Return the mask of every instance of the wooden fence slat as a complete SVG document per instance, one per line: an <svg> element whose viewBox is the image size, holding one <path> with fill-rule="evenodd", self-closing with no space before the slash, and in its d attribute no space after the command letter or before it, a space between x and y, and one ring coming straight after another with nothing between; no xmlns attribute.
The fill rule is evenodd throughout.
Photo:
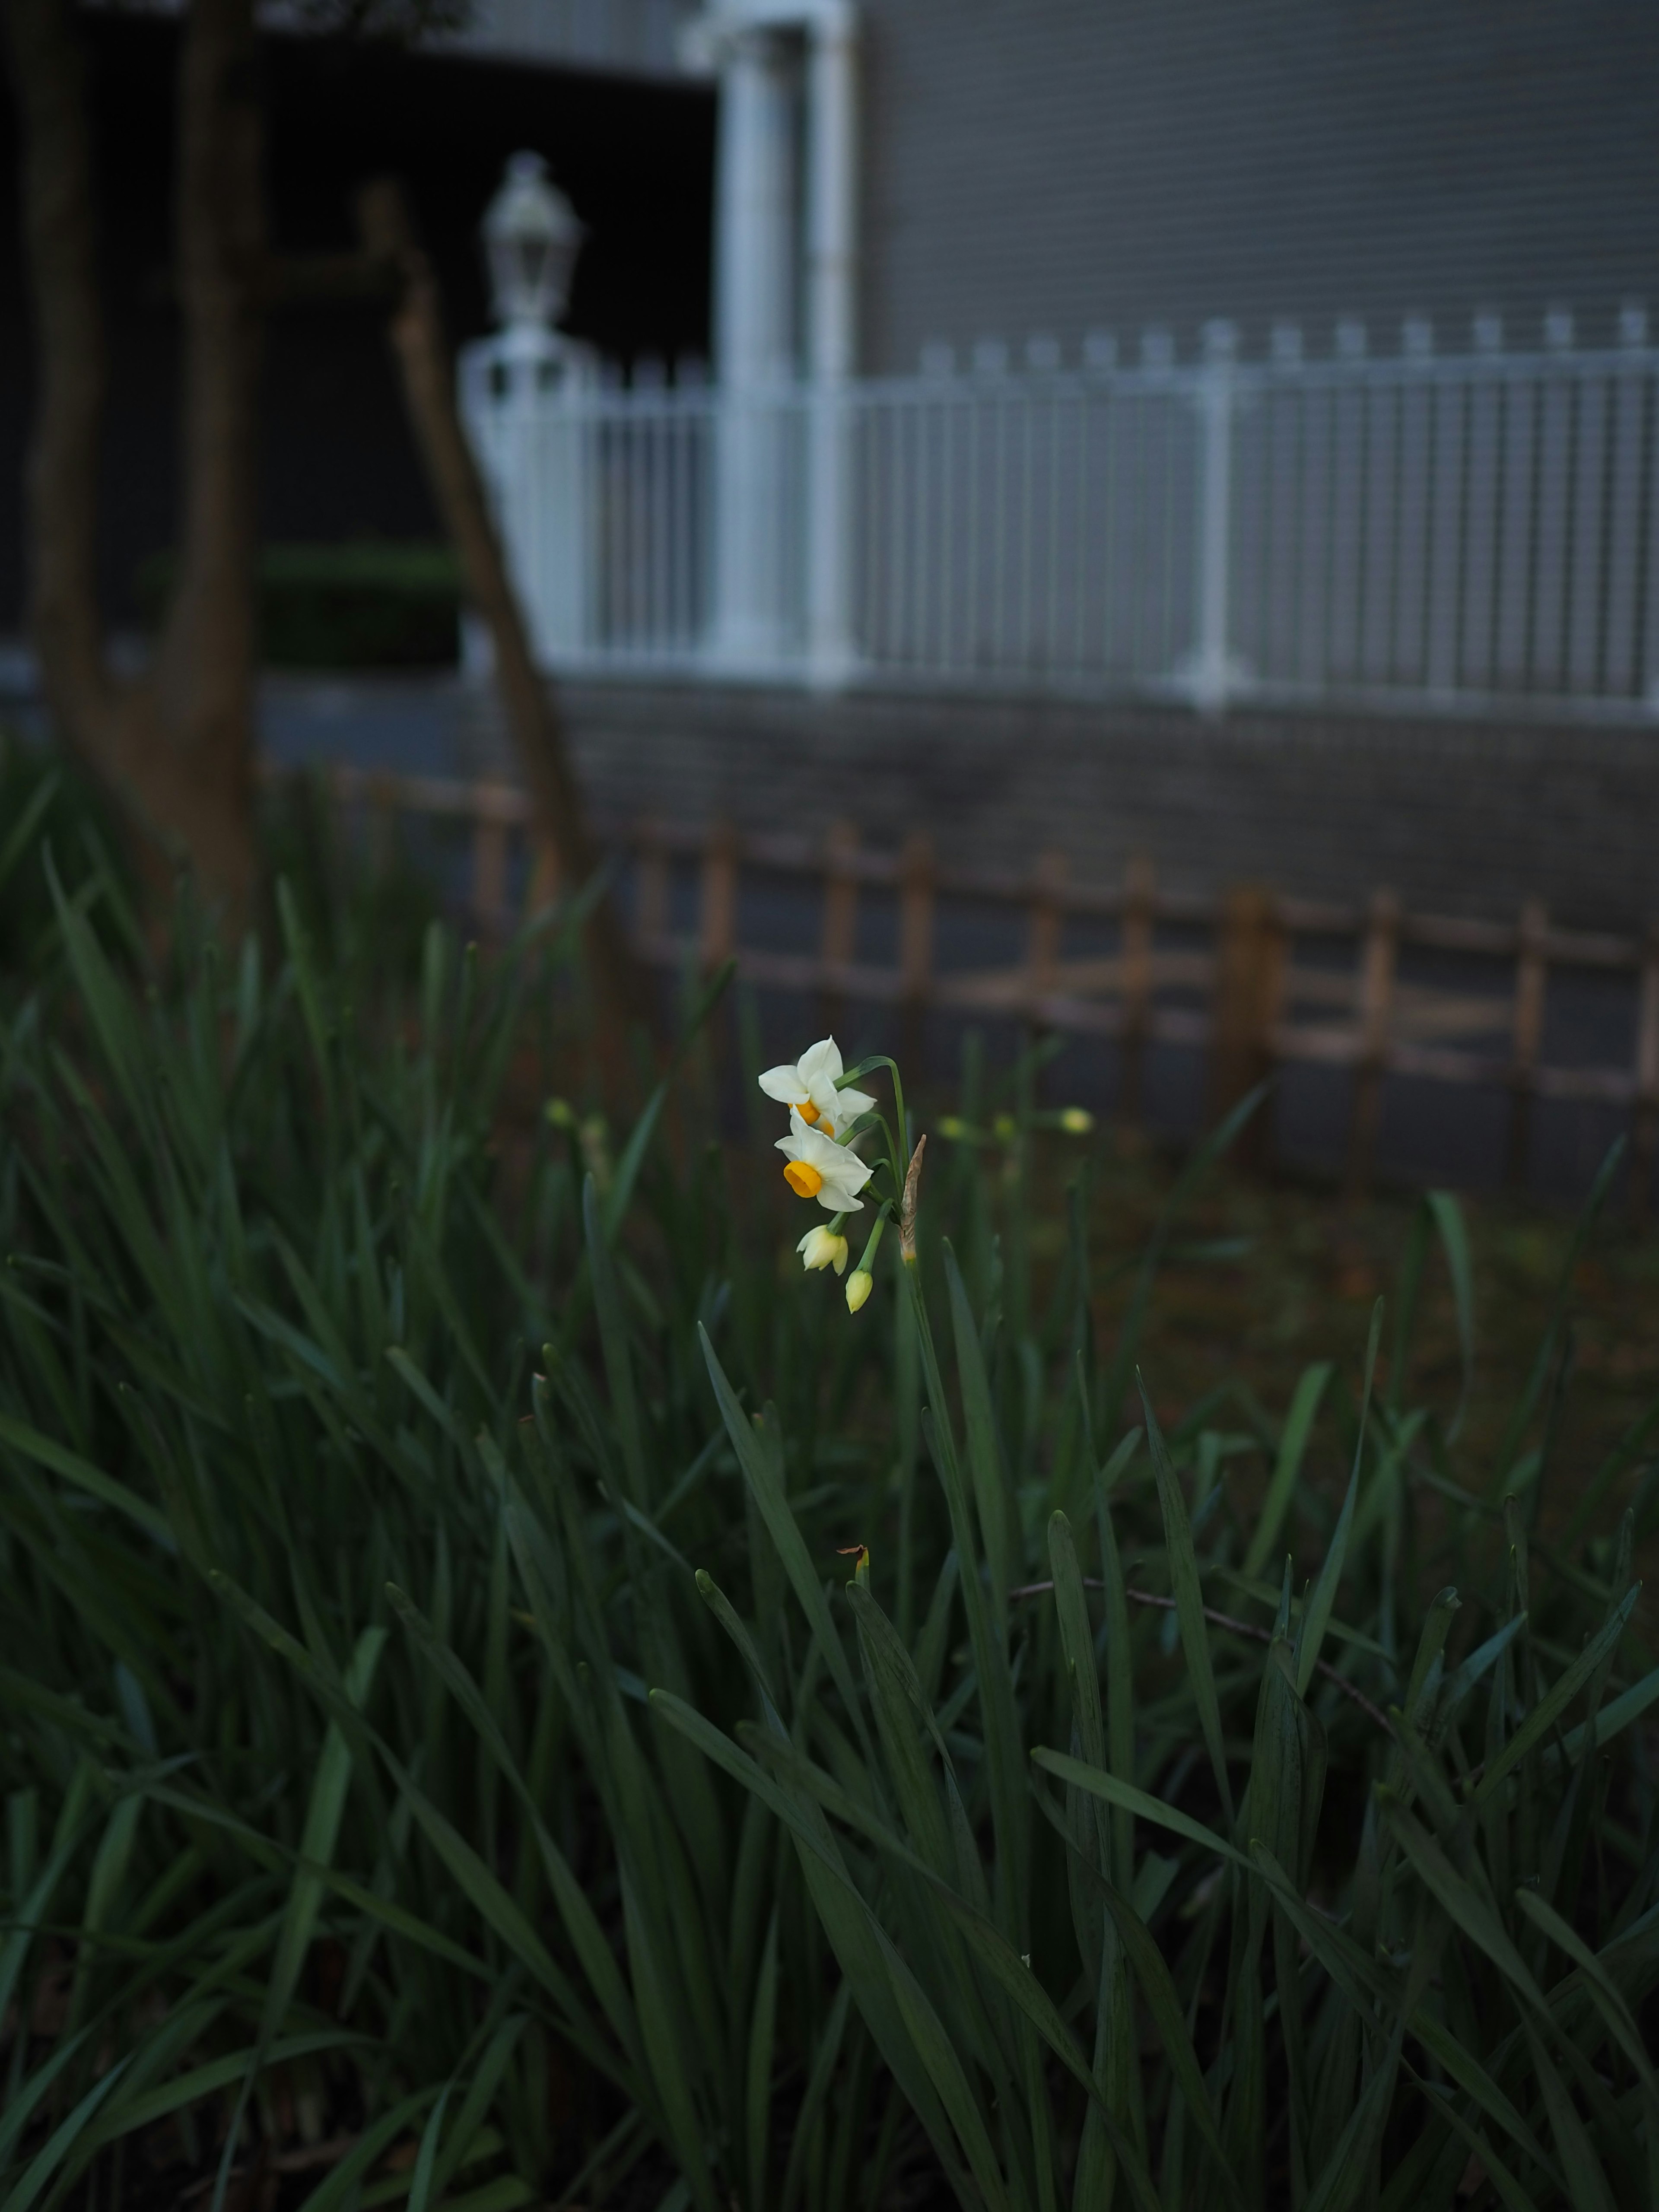
<svg viewBox="0 0 1659 2212"><path fill-rule="evenodd" d="M1273 896L1259 886L1243 885L1231 890L1224 900L1218 933L1211 1023L1209 1100L1211 1122L1219 1121L1270 1073L1273 1059L1273 1040L1283 994L1285 934ZM1255 1165L1265 1164L1270 1145L1267 1115L1258 1111L1241 1140L1241 1154Z"/></svg>
<svg viewBox="0 0 1659 2212"><path fill-rule="evenodd" d="M1028 908L1027 934L1027 994L1033 1015L1057 992L1065 919L1062 899L1069 867L1065 852L1049 849L1039 855Z"/></svg>
<svg viewBox="0 0 1659 2212"><path fill-rule="evenodd" d="M514 795L505 787L483 784L476 790L472 838L473 907L481 927L493 936L503 933L507 921L508 805L501 803Z"/></svg>
<svg viewBox="0 0 1659 2212"><path fill-rule="evenodd" d="M933 977L935 896L934 856L932 839L924 832L915 832L907 839L902 853L899 890L899 957L901 1002L903 1012L904 1050L912 1061L921 1059L925 1007Z"/></svg>
<svg viewBox="0 0 1659 2212"><path fill-rule="evenodd" d="M636 939L648 960L659 958L665 952L669 931L669 854L658 824L648 821L639 824L635 839L635 896L634 928Z"/></svg>
<svg viewBox="0 0 1659 2212"><path fill-rule="evenodd" d="M737 832L730 823L718 820L710 829L704 849L702 872L699 957L704 972L711 972L732 956L737 947L736 927L739 846Z"/></svg>
<svg viewBox="0 0 1659 2212"><path fill-rule="evenodd" d="M856 955L860 877L859 870L859 832L854 823L838 819L830 825L823 847L819 954L819 1018L824 1035L833 1036L845 1018L848 981Z"/></svg>
<svg viewBox="0 0 1659 2212"><path fill-rule="evenodd" d="M1543 902L1533 897L1523 903L1518 926L1510 1086L1510 1105L1506 1145L1505 1176L1516 1187L1524 1183L1529 1152L1535 1073L1542 1041L1547 975L1547 939L1548 932L1547 915Z"/></svg>
<svg viewBox="0 0 1659 2212"><path fill-rule="evenodd" d="M544 913L559 900L561 887L561 876L556 847L549 837L535 835L532 840L532 862L526 896L526 915L528 919Z"/></svg>
<svg viewBox="0 0 1659 2212"><path fill-rule="evenodd" d="M1153 945L1158 901L1155 865L1150 854L1131 854L1125 869L1121 932L1121 1021L1120 1118L1126 1127L1133 1127L1140 1118L1146 1049L1153 1012Z"/></svg>
<svg viewBox="0 0 1659 2212"><path fill-rule="evenodd" d="M1382 1091L1395 993L1400 919L1399 902L1393 893L1383 889L1373 895L1362 942L1358 1000L1359 1055L1352 1091L1346 1182L1351 1198L1361 1196L1368 1185L1381 1115Z"/></svg>

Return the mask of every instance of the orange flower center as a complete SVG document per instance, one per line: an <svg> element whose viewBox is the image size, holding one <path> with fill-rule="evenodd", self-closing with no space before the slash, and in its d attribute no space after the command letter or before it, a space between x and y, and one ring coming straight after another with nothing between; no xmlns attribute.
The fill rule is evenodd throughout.
<svg viewBox="0 0 1659 2212"><path fill-rule="evenodd" d="M819 1110L810 1098L798 1103L795 1110L799 1112L805 1121L810 1125L816 1123L819 1117Z"/></svg>
<svg viewBox="0 0 1659 2212"><path fill-rule="evenodd" d="M805 1162L791 1160L784 1167L784 1176L790 1188L798 1195L806 1199L815 1196L822 1189L823 1178L818 1170Z"/></svg>

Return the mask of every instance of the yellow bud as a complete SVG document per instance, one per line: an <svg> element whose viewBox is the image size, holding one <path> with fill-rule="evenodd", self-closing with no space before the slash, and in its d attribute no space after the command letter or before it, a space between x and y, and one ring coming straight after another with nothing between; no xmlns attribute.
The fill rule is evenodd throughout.
<svg viewBox="0 0 1659 2212"><path fill-rule="evenodd" d="M1094 1116L1086 1109L1078 1107L1064 1109L1060 1118L1060 1127L1067 1133L1078 1136L1091 1134L1095 1126Z"/></svg>
<svg viewBox="0 0 1659 2212"><path fill-rule="evenodd" d="M851 1314L857 1314L866 1302L873 1287L872 1275L862 1269L857 1269L847 1280L845 1292L848 1310Z"/></svg>
<svg viewBox="0 0 1659 2212"><path fill-rule="evenodd" d="M993 1126L997 1139L1005 1144L1012 1143L1017 1135L1017 1125L1012 1116L1004 1114L997 1116Z"/></svg>
<svg viewBox="0 0 1659 2212"><path fill-rule="evenodd" d="M576 1114L568 1101L562 1097L555 1097L548 1101L544 1109L545 1119L554 1127L567 1130L574 1129L578 1125Z"/></svg>
<svg viewBox="0 0 1659 2212"><path fill-rule="evenodd" d="M954 1141L967 1134L966 1124L957 1115L946 1115L938 1123L939 1133L947 1140Z"/></svg>
<svg viewBox="0 0 1659 2212"><path fill-rule="evenodd" d="M809 1272L833 1267L837 1275L844 1273L848 1259L848 1247L846 1238L821 1225L810 1230L795 1248L801 1258L804 1269Z"/></svg>

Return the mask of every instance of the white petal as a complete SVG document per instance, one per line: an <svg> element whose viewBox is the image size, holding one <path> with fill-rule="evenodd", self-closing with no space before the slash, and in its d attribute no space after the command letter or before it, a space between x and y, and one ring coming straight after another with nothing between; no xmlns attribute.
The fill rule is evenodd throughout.
<svg viewBox="0 0 1659 2212"><path fill-rule="evenodd" d="M810 1090L799 1066L792 1065L781 1065L763 1073L758 1079L759 1086L765 1095L779 1102L792 1105L810 1096Z"/></svg>
<svg viewBox="0 0 1659 2212"><path fill-rule="evenodd" d="M861 1115L873 1109L878 1101L871 1096L848 1086L837 1094L839 1110L837 1127L843 1126L854 1121Z"/></svg>
<svg viewBox="0 0 1659 2212"><path fill-rule="evenodd" d="M826 1082L832 1089L835 1079L842 1073L842 1058L836 1042L831 1036L813 1044L801 1056L798 1069L809 1087L820 1082Z"/></svg>

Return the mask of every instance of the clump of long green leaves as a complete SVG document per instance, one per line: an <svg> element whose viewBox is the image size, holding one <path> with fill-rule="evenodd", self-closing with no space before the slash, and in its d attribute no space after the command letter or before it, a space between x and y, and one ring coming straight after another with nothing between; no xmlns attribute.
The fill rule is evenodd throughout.
<svg viewBox="0 0 1659 2212"><path fill-rule="evenodd" d="M1180 1192L1111 1346L1096 1346L1085 1176L1057 1276L1033 1271L1030 1062L997 1099L971 1066L952 1145L923 1182L914 1268L896 1255L855 1321L821 1277L803 1281L716 1152L696 1149L697 1085L681 1054L626 1133L546 1100L538 1039L568 940L542 934L484 970L434 930L408 1004L322 963L290 901L275 966L189 946L154 978L96 878L58 903L51 981L4 1015L0 1552L8 1819L0 2203L17 2212L155 2170L217 2180L268 2158L297 2204L506 2207L545 2197L769 2212L958 2200L971 2205L1433 2203L1644 2203L1655 2137L1642 2033L1655 1968L1653 1786L1642 1717L1657 1690L1632 1615L1632 1536L1577 1525L1558 1553L1533 1526L1555 1412L1557 1313L1496 1469L1465 1463L1454 1413L1409 1402L1411 1310L1437 1233L1467 1320L1468 1273L1455 1207L1436 1200L1407 1250L1385 1391L1311 1369L1280 1417L1243 1397L1126 1426L1135 1352Z"/></svg>

